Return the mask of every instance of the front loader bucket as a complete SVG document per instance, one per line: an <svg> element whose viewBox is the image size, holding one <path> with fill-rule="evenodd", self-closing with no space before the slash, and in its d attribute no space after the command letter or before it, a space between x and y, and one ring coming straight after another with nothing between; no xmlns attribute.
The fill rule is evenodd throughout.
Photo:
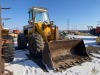
<svg viewBox="0 0 100 75"><path fill-rule="evenodd" d="M52 41L45 45L45 46L42 57L44 63L48 66L55 70L63 69L71 67L74 65L81 63L87 60L89 59L87 58L89 58L87 53L86 50L83 40L58 40L56 41Z"/></svg>

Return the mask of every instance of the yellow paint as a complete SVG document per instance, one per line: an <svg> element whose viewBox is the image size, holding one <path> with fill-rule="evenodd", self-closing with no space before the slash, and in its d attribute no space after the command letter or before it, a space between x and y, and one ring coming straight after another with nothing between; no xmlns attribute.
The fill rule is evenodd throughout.
<svg viewBox="0 0 100 75"><path fill-rule="evenodd" d="M45 26L44 33L46 36L52 35L51 34L51 28L47 26Z"/></svg>
<svg viewBox="0 0 100 75"><path fill-rule="evenodd" d="M55 28L46 23L47 24L43 24L43 22L39 22L37 23L35 22L33 26L33 28L29 28L28 31L28 35L32 35L33 33L37 33L38 32L43 38L45 42L48 42L48 39L51 40L49 39L54 40L55 38Z"/></svg>
<svg viewBox="0 0 100 75"><path fill-rule="evenodd" d="M47 37L46 36L43 31L40 27L36 26L36 28L39 33L43 38L46 43L48 43Z"/></svg>
<svg viewBox="0 0 100 75"><path fill-rule="evenodd" d="M2 35L7 34L9 34L9 29L2 29Z"/></svg>
<svg viewBox="0 0 100 75"><path fill-rule="evenodd" d="M10 33L12 34L8 34L15 38L16 36L17 38L18 34Z"/></svg>

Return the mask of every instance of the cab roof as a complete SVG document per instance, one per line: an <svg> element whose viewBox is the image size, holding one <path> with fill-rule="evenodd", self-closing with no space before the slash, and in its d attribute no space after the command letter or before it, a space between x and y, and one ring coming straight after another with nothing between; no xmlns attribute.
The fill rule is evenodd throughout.
<svg viewBox="0 0 100 75"><path fill-rule="evenodd" d="M43 7L34 7L33 5L33 7L29 9L29 11L34 10L46 11L48 11L48 9Z"/></svg>

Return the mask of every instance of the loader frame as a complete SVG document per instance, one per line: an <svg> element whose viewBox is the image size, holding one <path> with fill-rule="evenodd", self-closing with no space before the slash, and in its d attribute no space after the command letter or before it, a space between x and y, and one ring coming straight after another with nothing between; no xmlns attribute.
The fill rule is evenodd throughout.
<svg viewBox="0 0 100 75"><path fill-rule="evenodd" d="M29 10L29 22L28 20L29 25L24 26L23 29L23 33L21 34L19 34L18 40L19 44L20 42L24 42L18 45L19 46L23 45L23 49L28 42L28 46L30 54L33 58L37 58L42 57L42 59L43 63L44 63L48 66L54 70L65 69L71 67L73 64L72 65L69 63L74 63L75 66L76 65L75 62L77 61L78 65L79 64L88 60L89 58L88 54L87 54L85 46L83 40L79 39L69 40L70 39L66 40L63 40L60 38L59 31L58 27L55 25L54 25L53 21L49 21L49 23L47 18L47 21L42 20L38 20L38 23L36 20L37 17L41 17L36 15L37 14L44 16L43 15L43 14L48 12L48 10L44 8L36 7L34 7ZM35 13L33 13L35 9L35 12L37 9L37 12ZM26 43L24 46L23 43ZM74 60L75 58L76 56L76 60ZM31 15L30 13L31 11ZM46 14L45 16L47 16Z"/></svg>

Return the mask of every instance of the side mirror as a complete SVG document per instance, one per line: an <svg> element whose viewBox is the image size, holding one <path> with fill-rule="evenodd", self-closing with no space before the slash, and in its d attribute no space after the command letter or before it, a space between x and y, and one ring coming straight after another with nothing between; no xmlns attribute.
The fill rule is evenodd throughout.
<svg viewBox="0 0 100 75"><path fill-rule="evenodd" d="M54 21L50 21L50 24L53 25L54 25Z"/></svg>
<svg viewBox="0 0 100 75"><path fill-rule="evenodd" d="M31 25L33 25L33 20L29 20L28 23Z"/></svg>

